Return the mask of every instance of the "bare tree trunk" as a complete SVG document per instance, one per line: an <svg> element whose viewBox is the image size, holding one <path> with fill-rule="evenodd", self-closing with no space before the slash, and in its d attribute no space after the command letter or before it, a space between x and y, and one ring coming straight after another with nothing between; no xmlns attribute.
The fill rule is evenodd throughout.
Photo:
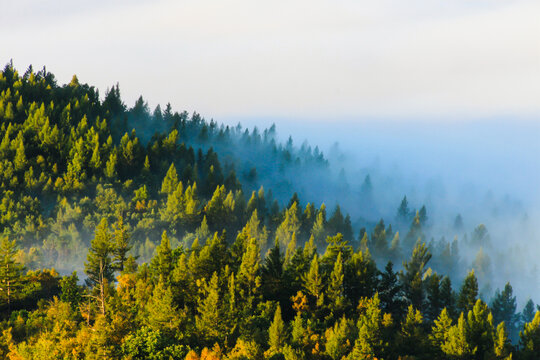
<svg viewBox="0 0 540 360"><path fill-rule="evenodd" d="M100 258L100 274L99 278L100 282L100 304L102 315L105 315L105 301L104 276L103 272L104 272L103 262Z"/></svg>

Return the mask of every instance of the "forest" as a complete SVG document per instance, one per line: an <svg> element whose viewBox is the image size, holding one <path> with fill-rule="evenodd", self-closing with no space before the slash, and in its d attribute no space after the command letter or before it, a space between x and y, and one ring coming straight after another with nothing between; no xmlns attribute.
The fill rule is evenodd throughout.
<svg viewBox="0 0 540 360"><path fill-rule="evenodd" d="M372 222L350 217L355 210L299 197L304 179L308 178L319 187L329 186L329 161L317 147L277 139L275 126L262 131L208 121L197 113L175 112L170 105L150 110L142 95L130 109L123 103L118 84L109 88L102 98L94 86L80 83L75 75L69 83L61 86L46 68L36 72L31 66L22 75L9 62L0 73L0 359L192 359L336 359L538 359L540 355L540 310L530 298L520 310L510 282L488 297L482 291L485 265L489 260L482 250L489 244L490 233L483 223L466 230L461 215L455 218L454 230L466 239L435 240L427 206L410 204L405 195L396 202L394 217ZM373 201L369 174L363 181L360 206L367 213ZM473 266L461 258L460 247L462 243L477 252Z"/></svg>

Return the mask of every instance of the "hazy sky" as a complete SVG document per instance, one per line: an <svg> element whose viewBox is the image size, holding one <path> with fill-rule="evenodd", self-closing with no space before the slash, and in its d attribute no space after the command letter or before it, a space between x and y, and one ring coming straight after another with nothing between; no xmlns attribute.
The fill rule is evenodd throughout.
<svg viewBox="0 0 540 360"><path fill-rule="evenodd" d="M478 0L372 0L302 1L122 0L75 1L71 0L3 0L0 15L0 63L4 64L12 58L16 67L23 72L30 63L37 69L45 65L64 84L76 73L81 81L96 85L102 92L118 81L124 98L130 107L141 93L152 106L169 102L178 110L196 111L218 120L233 117L293 117L299 119L319 119L376 117L389 118L464 119L508 116L534 119L540 112L540 0Z"/></svg>

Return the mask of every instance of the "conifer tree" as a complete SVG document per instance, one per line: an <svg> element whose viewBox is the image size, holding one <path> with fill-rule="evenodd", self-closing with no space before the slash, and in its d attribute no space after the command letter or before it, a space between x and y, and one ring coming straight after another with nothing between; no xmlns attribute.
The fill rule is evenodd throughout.
<svg viewBox="0 0 540 360"><path fill-rule="evenodd" d="M324 285L322 281L322 277L319 271L319 263L317 255L315 255L312 260L308 272L304 275L303 280L303 285L306 290L311 296L315 298L315 302L317 307L322 306L324 299L323 289Z"/></svg>
<svg viewBox="0 0 540 360"><path fill-rule="evenodd" d="M179 182L178 177L178 175L174 163L171 163L171 164L162 183L161 190L162 194L170 194L176 190Z"/></svg>
<svg viewBox="0 0 540 360"><path fill-rule="evenodd" d="M472 310L477 300L478 296L478 283L473 269L469 273L465 279L463 283L458 297L457 304L458 310L461 312L468 313L468 311Z"/></svg>
<svg viewBox="0 0 540 360"><path fill-rule="evenodd" d="M482 300L478 299L475 304L472 310L468 312L467 321L467 338L469 343L474 345L477 349L477 357L480 359L489 358L493 358L494 340L494 330L493 317L487 305Z"/></svg>
<svg viewBox="0 0 540 360"><path fill-rule="evenodd" d="M160 278L162 278L167 285L174 265L173 262L172 251L169 238L166 231L163 231L160 244L156 250L156 255L152 261L155 267L156 271L156 275Z"/></svg>
<svg viewBox="0 0 540 360"><path fill-rule="evenodd" d="M446 307L441 312L438 317L434 322L431 330L431 334L429 335L429 339L432 345L435 349L437 353L442 354L442 346L448 341L449 335L449 331L452 325L452 320L449 316Z"/></svg>
<svg viewBox="0 0 540 360"><path fill-rule="evenodd" d="M440 292L441 306L447 309L448 314L451 318L455 320L457 318L455 306L455 295L452 289L451 281L449 277L445 275L440 283Z"/></svg>
<svg viewBox="0 0 540 360"><path fill-rule="evenodd" d="M22 132L19 132L17 139L17 144L15 156L14 161L14 166L15 170L20 171L25 169L27 164L27 159L25 153L25 149Z"/></svg>
<svg viewBox="0 0 540 360"><path fill-rule="evenodd" d="M527 360L531 360L536 359L540 350L540 311L537 311L532 321L525 324L523 329L520 333L521 358Z"/></svg>
<svg viewBox="0 0 540 360"><path fill-rule="evenodd" d="M358 336L355 341L353 349L349 355L348 359L365 359L386 358L385 356L389 347L388 339L384 337L385 329L389 328L392 324L391 316L383 313L380 308L380 301L377 293L371 298L362 298L359 303L358 309L360 314L357 324Z"/></svg>
<svg viewBox="0 0 540 360"><path fill-rule="evenodd" d="M150 328L168 333L173 334L180 324L180 315L176 306L174 303L173 295L171 289L166 284L164 280L160 278L146 306L146 309L148 316L146 320Z"/></svg>
<svg viewBox="0 0 540 360"><path fill-rule="evenodd" d="M281 353L283 348L286 343L286 338L285 325L282 318L280 305L278 305L274 314L274 317L269 329L269 349L266 354L272 356L270 355Z"/></svg>
<svg viewBox="0 0 540 360"><path fill-rule="evenodd" d="M436 319L443 307L440 289L440 283L441 279L438 274L434 273L427 279L427 283L426 290L427 296L426 313L428 320L432 321Z"/></svg>
<svg viewBox="0 0 540 360"><path fill-rule="evenodd" d="M325 353L333 359L335 360L339 360L343 358L350 352L353 342L353 323L342 316L341 320L336 321L333 327L330 327L325 333L326 342L325 347Z"/></svg>
<svg viewBox="0 0 540 360"><path fill-rule="evenodd" d="M91 242L87 257L87 262L85 262L85 272L87 275L86 283L97 293L94 297L97 301L103 316L106 312L105 303L106 305L106 295L109 285L114 279L114 269L111 256L113 251L113 246L111 240L111 235L109 231L109 225L105 217L104 217L96 228L94 238Z"/></svg>
<svg viewBox="0 0 540 360"><path fill-rule="evenodd" d="M399 224L406 224L409 220L410 214L410 210L408 206L408 201L406 196L404 196L397 211L397 214L396 219Z"/></svg>
<svg viewBox="0 0 540 360"><path fill-rule="evenodd" d="M522 312L521 313L521 319L523 323L527 323L532 321L534 317L535 313L535 305L532 299L528 299L528 300Z"/></svg>
<svg viewBox="0 0 540 360"><path fill-rule="evenodd" d="M201 338L206 340L210 344L222 338L226 335L226 331L224 327L222 310L217 273L214 273L208 284L204 284L203 291L199 299L197 307L197 312L200 314L195 317L197 331L200 333Z"/></svg>
<svg viewBox="0 0 540 360"><path fill-rule="evenodd" d="M117 166L118 162L116 152L111 152L109 156L109 158L106 163L105 172L105 176L110 180L114 180L117 176Z"/></svg>
<svg viewBox="0 0 540 360"><path fill-rule="evenodd" d="M240 289L242 297L246 305L246 310L251 310L255 300L255 296L258 295L261 283L260 270L260 253L259 248L255 239L251 238L242 257L242 261L238 273L238 283L237 287Z"/></svg>
<svg viewBox="0 0 540 360"><path fill-rule="evenodd" d="M408 299L413 306L418 309L422 309L424 300L424 288L423 281L424 275L427 270L426 266L432 256L425 243L418 242L413 251L409 261L403 263L404 268L399 275L404 288L405 294Z"/></svg>
<svg viewBox="0 0 540 360"><path fill-rule="evenodd" d="M507 282L502 292L497 291L491 305L492 315L493 313L494 324L497 325L501 322L505 323L506 327L511 335L514 331L516 322L517 322L516 311L517 306L516 302L516 298L513 294L513 290L511 284Z"/></svg>
<svg viewBox="0 0 540 360"><path fill-rule="evenodd" d="M61 300L70 304L72 311L76 311L76 310L81 302L82 301L81 290L78 285L78 277L76 271L73 271L72 276L65 276L60 280L61 292L61 297L60 295Z"/></svg>
<svg viewBox="0 0 540 360"><path fill-rule="evenodd" d="M344 277L342 256L340 251L335 262L334 267L330 275L330 282L328 286L327 295L329 302L330 309L335 319L343 309L345 305L346 299L344 295L343 288L343 281Z"/></svg>
<svg viewBox="0 0 540 360"><path fill-rule="evenodd" d="M323 203L318 211L311 231L311 235L313 236L315 244L318 246L324 245L324 240L326 237L326 215L325 206Z"/></svg>
<svg viewBox="0 0 540 360"><path fill-rule="evenodd" d="M401 326L401 330L398 337L398 344L399 354L412 356L423 357L426 350L424 346L426 337L423 331L423 317L420 311L416 309L410 304L406 317Z"/></svg>
<svg viewBox="0 0 540 360"><path fill-rule="evenodd" d="M494 354L497 360L511 360L511 349L512 347L507 334L505 323L502 322L498 324L495 334L494 343Z"/></svg>
<svg viewBox="0 0 540 360"><path fill-rule="evenodd" d="M120 216L117 221L113 226L114 227L114 231L113 235L114 239L113 253L114 257L113 260L115 264L115 268L123 273L125 264L127 260L127 253L131 250L132 246L130 243L130 238L131 236L124 222L123 216Z"/></svg>
<svg viewBox="0 0 540 360"><path fill-rule="evenodd" d="M380 280L377 289L380 300L381 309L386 313L392 314L393 319L399 320L404 312L405 306L404 292L401 285L398 280L398 274L393 271L393 264L390 260L385 267L385 271L380 274Z"/></svg>
<svg viewBox="0 0 540 360"><path fill-rule="evenodd" d="M448 337L446 341L442 344L442 350L444 354L448 357L452 359L461 359L465 360L470 359L476 354L477 348L469 343L467 337L467 327L463 312L459 318L457 324L451 327L448 332Z"/></svg>
<svg viewBox="0 0 540 360"><path fill-rule="evenodd" d="M10 240L5 234L0 241L0 288L3 300L8 304L8 311L11 311L11 304L13 300L17 296L22 284L22 274L24 267L15 260L15 257L17 250L16 240Z"/></svg>
<svg viewBox="0 0 540 360"><path fill-rule="evenodd" d="M285 211L285 216L283 220L279 226L276 230L276 238L279 242L281 246L287 248L288 245L292 238L293 234L299 234L300 226L300 222L298 216L298 205L296 201Z"/></svg>

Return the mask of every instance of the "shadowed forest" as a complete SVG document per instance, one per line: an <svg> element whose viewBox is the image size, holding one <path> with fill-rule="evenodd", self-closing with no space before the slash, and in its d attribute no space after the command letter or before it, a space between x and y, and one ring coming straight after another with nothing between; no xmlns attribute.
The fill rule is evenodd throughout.
<svg viewBox="0 0 540 360"><path fill-rule="evenodd" d="M168 105L151 110L142 97L130 108L122 100L118 84L101 96L93 86L80 83L75 75L69 84L59 85L50 71L30 68L22 75L9 63L0 73L0 191L0 358L13 359L287 359L537 359L540 352L540 313L531 298L518 299L509 282L497 289L490 279L495 262L490 258L491 234L487 226L456 213L450 226L434 223L427 205L409 202L405 193L396 198L391 215L379 208L373 176L363 173L359 189L348 186L344 172L336 172L330 158L306 142L299 146L277 138L275 126L262 130L219 124L196 113L176 112ZM523 273L522 283L538 284L534 273ZM310 189L320 189L316 199L309 198L308 183Z"/></svg>

